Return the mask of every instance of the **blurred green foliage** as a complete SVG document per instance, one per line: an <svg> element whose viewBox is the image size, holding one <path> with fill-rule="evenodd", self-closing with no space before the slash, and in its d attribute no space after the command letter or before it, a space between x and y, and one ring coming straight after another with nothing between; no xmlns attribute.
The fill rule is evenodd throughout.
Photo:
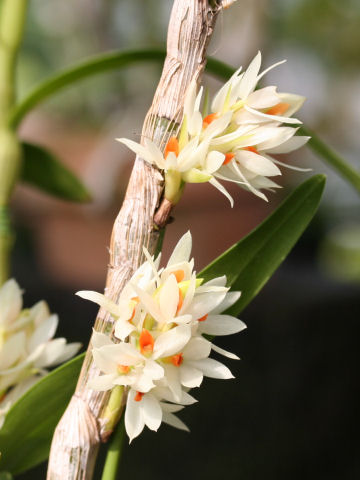
<svg viewBox="0 0 360 480"><path fill-rule="evenodd" d="M277 40L285 38L287 42L293 42L308 48L332 68L344 68L359 69L360 21L360 2L356 0L278 0L269 4L272 37Z"/></svg>

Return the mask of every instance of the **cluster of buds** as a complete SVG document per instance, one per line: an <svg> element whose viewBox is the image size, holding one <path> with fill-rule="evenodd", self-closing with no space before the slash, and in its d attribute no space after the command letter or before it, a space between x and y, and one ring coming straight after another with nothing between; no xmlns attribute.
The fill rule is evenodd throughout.
<svg viewBox="0 0 360 480"><path fill-rule="evenodd" d="M79 296L95 302L107 310L115 318L114 335L119 343L115 343L106 335L94 331L92 342L94 362L103 374L91 380L88 387L101 391L111 390L119 386L126 389L127 397L125 415L125 425L130 441L141 433L145 425L152 430L157 430L162 421L180 429L187 429L183 422L173 414L196 401L189 393L190 389L200 386L204 376L222 379L234 378L229 369L220 362L209 357L212 350L229 358L238 359L235 355L220 348L204 337L204 334L213 336L233 334L246 328L243 322L229 315L221 314L239 299L241 292L229 292L225 276L205 282L194 273L194 261L190 259L192 240L189 231L178 242L165 268L159 269L160 256L155 260L144 250L147 260L134 274L123 290L117 304L98 292L78 291Z"/></svg>
<svg viewBox="0 0 360 480"><path fill-rule="evenodd" d="M267 201L262 190L271 190L280 186L270 178L282 174L278 165L301 170L278 161L271 155L287 153L299 148L308 141L309 137L295 136L297 128L288 126L302 124L299 120L291 116L302 106L305 99L298 95L276 92L276 87L270 86L256 90L259 80L270 70L284 62L279 62L260 73L261 57L260 51L255 57L246 71L241 73L241 66L214 97L209 111L206 100L201 112L202 87L198 94L196 82L192 81L185 96L184 113L178 136L170 138L163 153L151 140L144 138L143 145L124 138L117 139L126 145L144 160L165 171L165 198L173 204L179 200L185 183L198 183L209 182L227 197L233 206L233 198L218 180L223 180L233 182Z"/></svg>
<svg viewBox="0 0 360 480"><path fill-rule="evenodd" d="M31 309L23 309L22 293L16 281L12 279L6 282L0 289L0 427L3 422L6 414L12 404L32 385L47 373L47 368L63 363L77 353L81 345L77 343L67 343L65 338L53 339L58 323L58 316L50 313L48 306L44 301L37 302Z"/></svg>

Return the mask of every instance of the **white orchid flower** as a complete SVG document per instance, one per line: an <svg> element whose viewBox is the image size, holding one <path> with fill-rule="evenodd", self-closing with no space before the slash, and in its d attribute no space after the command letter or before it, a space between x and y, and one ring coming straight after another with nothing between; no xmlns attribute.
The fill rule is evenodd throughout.
<svg viewBox="0 0 360 480"><path fill-rule="evenodd" d="M118 386L124 386L127 397L125 424L130 441L138 435L146 425L153 430L157 430L162 421L181 429L188 429L174 414L184 406L195 401L187 390L200 386L204 376L226 379L233 377L229 369L221 363L208 357L212 350L232 359L239 359L236 355L220 348L204 338L202 334L227 335L241 331L245 326L239 319L221 313L235 303L240 296L240 292L229 292L224 275L204 283L193 270L195 262L191 259L192 235L188 231L179 241L164 268L159 269L159 259L155 261L144 248L146 260L125 286L117 303L96 292L80 292L81 297L95 301L115 317L114 339L95 331L92 336L93 358L100 375L89 383L89 387L99 391L111 390ZM126 332L122 324L124 320L131 326Z"/></svg>
<svg viewBox="0 0 360 480"><path fill-rule="evenodd" d="M58 323L58 315L51 315L46 302L40 301L29 309L22 309L22 293L16 281L10 278L0 289L0 397L4 397L0 408L4 411L5 400L9 406L25 389L31 385L30 377L34 381L47 373L46 369L64 362L76 354L82 344L76 343L67 344L64 338L53 339Z"/></svg>

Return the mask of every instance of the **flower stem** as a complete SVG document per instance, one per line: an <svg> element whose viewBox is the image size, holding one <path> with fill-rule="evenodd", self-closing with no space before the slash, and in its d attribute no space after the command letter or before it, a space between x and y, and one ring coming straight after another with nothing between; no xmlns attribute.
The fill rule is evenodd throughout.
<svg viewBox="0 0 360 480"><path fill-rule="evenodd" d="M0 286L6 281L9 276L9 272L10 254L13 242L13 236L11 232L10 225L7 208L0 206Z"/></svg>
<svg viewBox="0 0 360 480"><path fill-rule="evenodd" d="M124 423L123 418L119 423L111 439L108 450L103 471L102 475L101 480L114 480L116 479L119 466L123 449L123 445L125 433Z"/></svg>
<svg viewBox="0 0 360 480"><path fill-rule="evenodd" d="M347 181L360 193L360 172L357 170L343 158L327 144L324 142L315 134L309 129L303 126L299 131L300 135L312 136L308 144L311 149L319 156L334 170Z"/></svg>
<svg viewBox="0 0 360 480"><path fill-rule="evenodd" d="M12 191L20 173L21 159L21 149L18 140L13 132L7 126L9 115L15 102L16 93L15 86L15 74L17 53L22 39L28 0L3 0L1 4L0 17L0 285L6 280L9 274L9 260L13 239L7 208Z"/></svg>

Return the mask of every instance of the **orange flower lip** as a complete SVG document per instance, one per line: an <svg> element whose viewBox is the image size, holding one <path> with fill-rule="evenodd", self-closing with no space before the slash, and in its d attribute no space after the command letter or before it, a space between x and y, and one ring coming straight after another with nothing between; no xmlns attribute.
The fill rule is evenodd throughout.
<svg viewBox="0 0 360 480"><path fill-rule="evenodd" d="M227 165L235 156L235 154L233 153L228 153L226 154L225 155L225 160L223 161L223 165Z"/></svg>
<svg viewBox="0 0 360 480"><path fill-rule="evenodd" d="M257 151L256 147L251 146L247 147L246 147L243 149L254 153L259 154L258 149Z"/></svg>
<svg viewBox="0 0 360 480"><path fill-rule="evenodd" d="M144 393L142 392L137 391L135 396L134 399L137 402L141 401L144 395Z"/></svg>
<svg viewBox="0 0 360 480"><path fill-rule="evenodd" d="M183 354L181 353L174 355L171 358L171 362L175 367L179 367L183 362Z"/></svg>
<svg viewBox="0 0 360 480"><path fill-rule="evenodd" d="M289 109L290 105L291 104L284 102L282 102L272 107L268 110L267 109L266 114L273 115L281 115L283 114Z"/></svg>
<svg viewBox="0 0 360 480"><path fill-rule="evenodd" d="M154 344L154 339L153 337L148 330L144 329L143 329L140 336L139 342L140 346L140 350L143 355L147 355L152 353L153 352Z"/></svg>
<svg viewBox="0 0 360 480"><path fill-rule="evenodd" d="M177 156L179 155L179 143L176 137L172 136L174 137L170 137L170 138L168 141L164 151L164 158L166 159L169 153L172 152Z"/></svg>
<svg viewBox="0 0 360 480"><path fill-rule="evenodd" d="M182 282L185 276L185 274L183 270L177 270L171 273L174 275L175 275L175 276L177 283L181 282L181 280Z"/></svg>
<svg viewBox="0 0 360 480"><path fill-rule="evenodd" d="M183 302L183 294L180 288L179 289L179 298L177 308L176 314L178 314L181 308L182 308Z"/></svg>
<svg viewBox="0 0 360 480"><path fill-rule="evenodd" d="M220 116L216 113L214 113L207 115L203 120L203 128L207 128L211 123L219 117Z"/></svg>
<svg viewBox="0 0 360 480"><path fill-rule="evenodd" d="M124 365L119 364L117 367L117 371L121 374L127 374L130 370L130 366Z"/></svg>

